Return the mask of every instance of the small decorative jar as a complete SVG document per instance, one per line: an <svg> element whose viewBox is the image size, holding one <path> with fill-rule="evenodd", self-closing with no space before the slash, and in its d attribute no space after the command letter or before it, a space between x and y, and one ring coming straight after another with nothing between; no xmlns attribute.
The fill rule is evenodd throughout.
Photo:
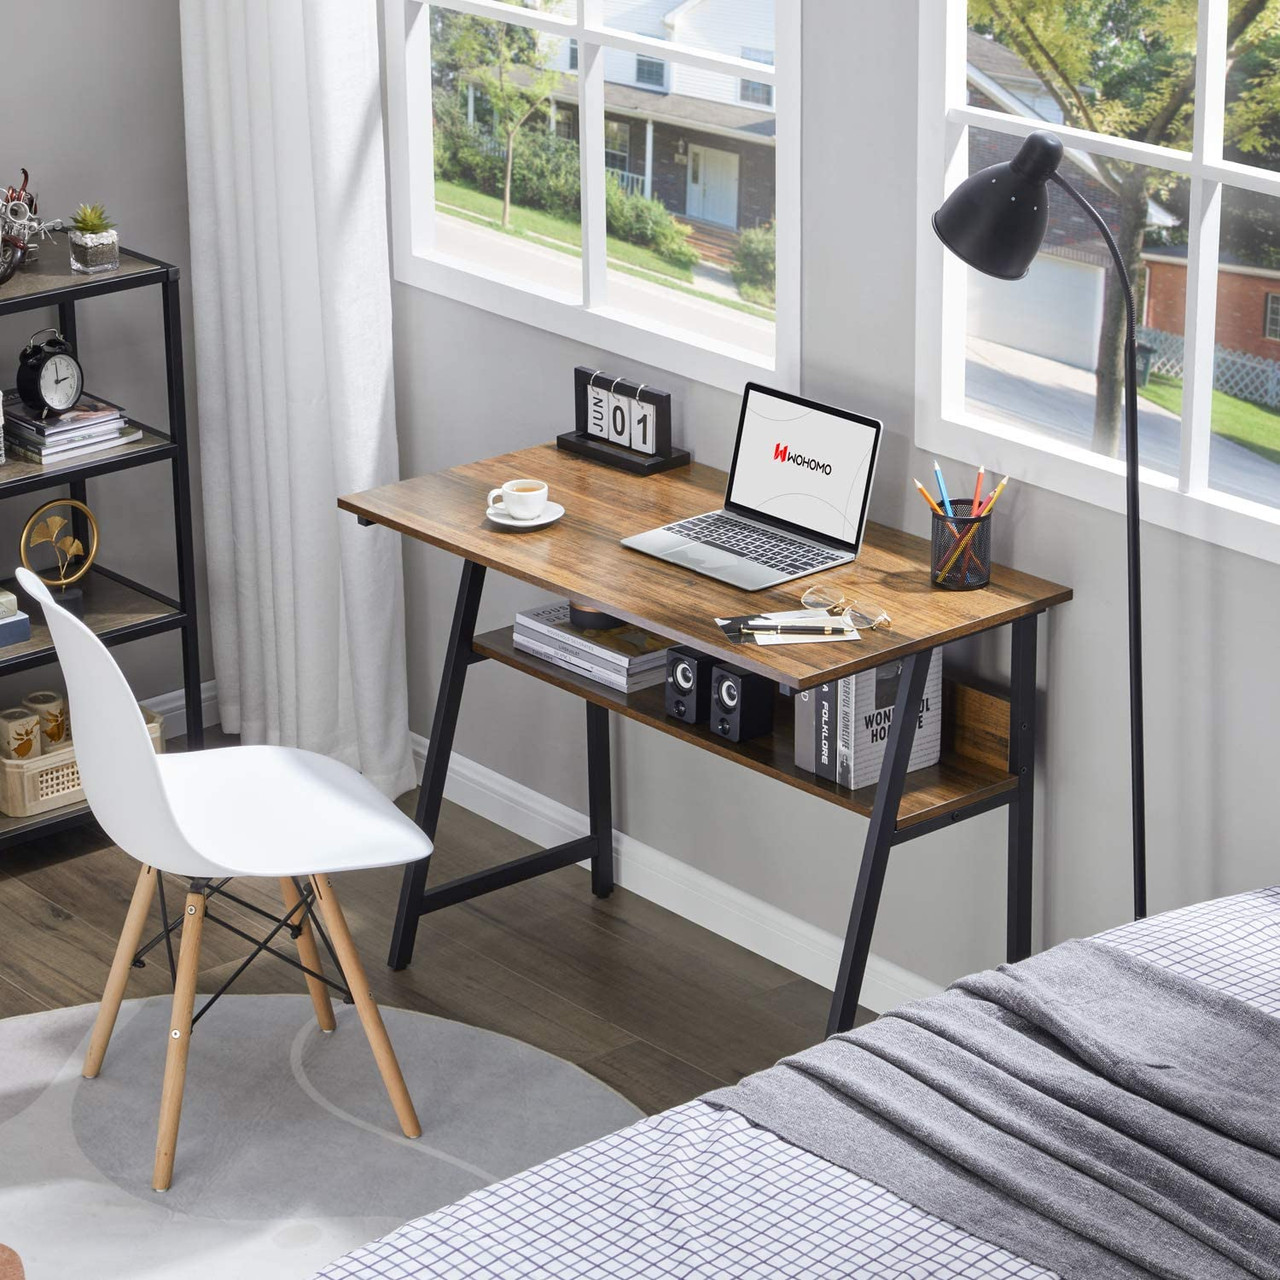
<svg viewBox="0 0 1280 1280"><path fill-rule="evenodd" d="M24 709L38 718L42 755L66 745L70 738L65 697L54 691L36 691L24 698L22 705Z"/></svg>
<svg viewBox="0 0 1280 1280"><path fill-rule="evenodd" d="M98 232L84 232L73 228L68 233L70 248L70 264L73 271L83 273L98 273L117 269L119 265L119 244L118 231L114 228Z"/></svg>

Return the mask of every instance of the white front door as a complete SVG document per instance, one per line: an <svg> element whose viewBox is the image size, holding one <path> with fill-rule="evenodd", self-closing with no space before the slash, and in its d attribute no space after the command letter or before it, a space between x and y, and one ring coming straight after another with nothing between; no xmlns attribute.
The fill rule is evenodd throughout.
<svg viewBox="0 0 1280 1280"><path fill-rule="evenodd" d="M739 155L735 153L697 145L689 147L686 213L689 217L733 228L738 226L738 195Z"/></svg>

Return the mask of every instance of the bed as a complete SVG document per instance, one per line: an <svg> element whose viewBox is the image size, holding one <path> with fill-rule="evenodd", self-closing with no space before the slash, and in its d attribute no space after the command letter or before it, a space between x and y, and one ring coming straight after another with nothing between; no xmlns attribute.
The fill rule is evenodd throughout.
<svg viewBox="0 0 1280 1280"><path fill-rule="evenodd" d="M321 1280L428 1280L595 1277L637 1280L642 1277L905 1277L914 1280L1047 1280L1058 1273L913 1205L909 1199L776 1135L733 1110L698 1100L662 1113L437 1210L336 1261L320 1273ZM1250 1016L1280 1020L1280 887L1231 897L1149 918L1100 935L1095 941L1247 1006ZM1280 1062L1268 1057L1269 1068L1280 1085Z"/></svg>

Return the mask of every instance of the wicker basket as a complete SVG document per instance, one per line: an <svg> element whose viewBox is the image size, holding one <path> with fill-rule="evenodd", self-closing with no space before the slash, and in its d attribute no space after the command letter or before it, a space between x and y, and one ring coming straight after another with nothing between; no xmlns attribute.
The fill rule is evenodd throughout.
<svg viewBox="0 0 1280 1280"><path fill-rule="evenodd" d="M26 817L84 801L85 797L75 757L74 737L68 745L30 760L0 759L0 812L11 817ZM159 753L164 750L163 717L144 707L142 712L155 749Z"/></svg>

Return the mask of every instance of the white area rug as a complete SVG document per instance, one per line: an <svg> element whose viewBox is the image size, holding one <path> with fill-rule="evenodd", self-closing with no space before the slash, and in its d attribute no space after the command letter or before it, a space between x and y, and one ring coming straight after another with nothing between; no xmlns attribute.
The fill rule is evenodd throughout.
<svg viewBox="0 0 1280 1280"><path fill-rule="evenodd" d="M86 1082L79 1072L96 1005L0 1020L0 1240L22 1258L28 1280L196 1280L301 1280L337 1256L425 1212L634 1121L641 1113L617 1093L573 1065L512 1039L446 1020L396 1009L382 1010L425 1132L417 1141L401 1136L353 1007L336 1004L337 1031L326 1037L317 1029L308 997L301 996L225 996L194 1031L173 1186L165 1195L149 1189L170 1001L160 997L125 1003L100 1077Z"/></svg>

